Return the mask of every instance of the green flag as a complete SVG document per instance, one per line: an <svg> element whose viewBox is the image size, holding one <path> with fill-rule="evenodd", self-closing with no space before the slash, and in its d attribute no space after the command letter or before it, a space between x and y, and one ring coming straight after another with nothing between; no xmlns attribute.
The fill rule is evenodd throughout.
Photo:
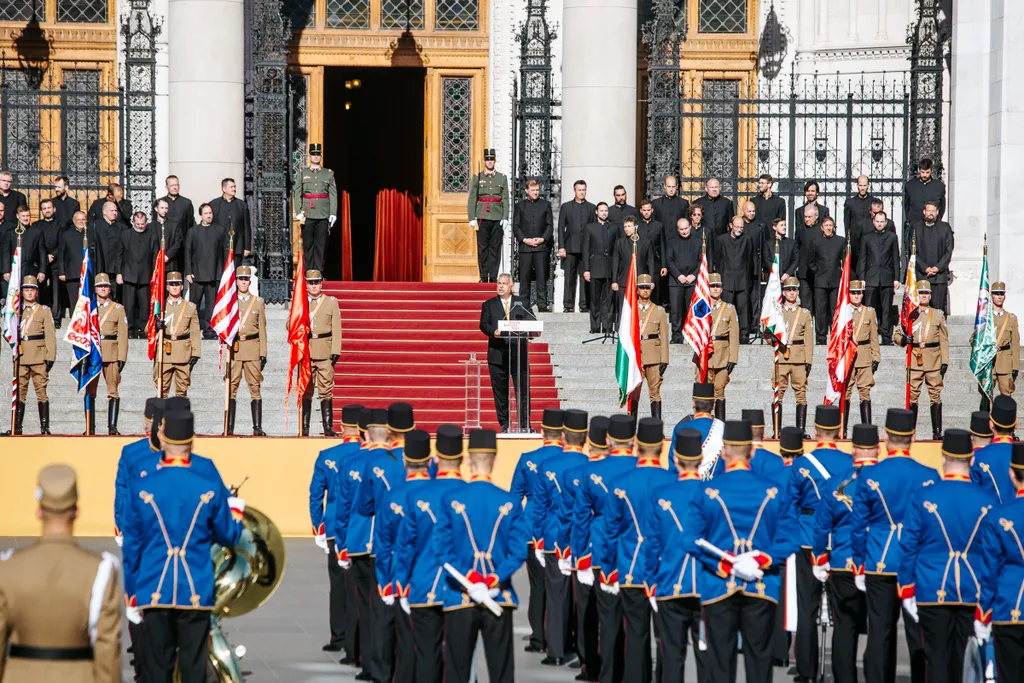
<svg viewBox="0 0 1024 683"><path fill-rule="evenodd" d="M989 275L987 253L987 236L986 236L980 281L970 361L970 367L978 382L981 389L986 396L991 398L993 387L993 372L996 353L996 332L991 304Z"/></svg>

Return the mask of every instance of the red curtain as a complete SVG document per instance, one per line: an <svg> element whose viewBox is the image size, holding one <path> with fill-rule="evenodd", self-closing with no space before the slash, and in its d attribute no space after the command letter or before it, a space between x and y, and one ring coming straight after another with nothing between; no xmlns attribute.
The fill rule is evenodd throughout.
<svg viewBox="0 0 1024 683"><path fill-rule="evenodd" d="M342 281L351 281L353 278L352 267L352 251L351 228L350 201L350 196L348 190L343 190L341 194L341 201L342 251L341 257L342 259Z"/></svg>
<svg viewBox="0 0 1024 683"><path fill-rule="evenodd" d="M422 209L420 197L392 189L384 189L378 193L376 203L376 231L374 273L374 281L397 281L418 282L422 280Z"/></svg>

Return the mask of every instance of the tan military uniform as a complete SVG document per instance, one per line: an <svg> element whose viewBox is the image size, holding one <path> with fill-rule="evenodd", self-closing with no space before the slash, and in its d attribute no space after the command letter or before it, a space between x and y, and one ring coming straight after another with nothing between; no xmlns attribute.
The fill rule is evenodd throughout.
<svg viewBox="0 0 1024 683"><path fill-rule="evenodd" d="M1020 370L1020 347L1018 321L1014 314L1004 311L1000 312L993 308L994 317L997 336L996 341L997 350L994 368L994 374L999 393L1003 395L1012 395L1015 390L1015 383L1012 373Z"/></svg>
<svg viewBox="0 0 1024 683"><path fill-rule="evenodd" d="M48 371L45 362L54 362L56 355L55 331L50 308L39 303L24 304L22 309L20 355L18 382L18 401L26 402L29 378L31 378L37 400L41 402L47 402Z"/></svg>
<svg viewBox="0 0 1024 683"><path fill-rule="evenodd" d="M103 304L98 304L97 309L100 326L100 345L103 364L102 372L107 391L108 399L119 399L118 389L121 377L119 363L127 360L128 350L128 328L125 309L121 304L109 300ZM95 396L98 386L98 379L89 385L88 390L91 396Z"/></svg>
<svg viewBox="0 0 1024 683"><path fill-rule="evenodd" d="M876 313L872 307L862 306L853 310L853 339L858 343L857 354L854 361L852 377L848 379L846 389L846 400L851 397L854 385L856 385L862 402L871 400L871 390L875 384L874 376L872 370L872 362L880 362L880 352Z"/></svg>
<svg viewBox="0 0 1024 683"><path fill-rule="evenodd" d="M319 298L309 300L309 313L311 330L309 341L312 377L305 394L306 399L311 396L315 383L319 400L324 401L331 399L333 390L335 371L334 364L330 359L332 355L341 355L341 325L338 301L333 297L321 294Z"/></svg>
<svg viewBox="0 0 1024 683"><path fill-rule="evenodd" d="M650 301L646 309L641 306L639 310L641 350L641 362L648 387L649 395L652 402L661 400L660 391L663 379L660 370L660 364L669 364L669 349L670 331L666 310Z"/></svg>
<svg viewBox="0 0 1024 683"><path fill-rule="evenodd" d="M158 353L163 353L163 390L161 398L168 397L172 378L176 395L186 396L189 388L191 371L190 364L191 358L201 356L201 336L197 310L194 304L181 298L175 300L168 298L164 310L165 327L163 349L158 349ZM154 365L154 383L158 388L160 384L159 370L160 365L157 361Z"/></svg>
<svg viewBox="0 0 1024 683"><path fill-rule="evenodd" d="M918 317L914 324L912 341L913 345L910 362L910 383L911 403L918 403L921 391L922 383L927 382L930 403L941 404L941 392L944 385L940 367L949 363L948 335L943 313L929 306L920 308ZM898 344L902 344L903 340L902 330L897 326L893 339Z"/></svg>
<svg viewBox="0 0 1024 683"><path fill-rule="evenodd" d="M230 397L235 399L243 374L249 389L251 400L261 400L261 386L263 379L260 359L267 356L266 312L263 299L252 295L240 295L238 296L239 320L239 334L233 347L230 369Z"/></svg>
<svg viewBox="0 0 1024 683"><path fill-rule="evenodd" d="M780 390L780 402L783 397L791 383L797 405L806 404L807 374L805 366L813 362L814 342L814 330L810 312L806 309L798 306L791 308L783 304L783 317L788 331L789 345L784 349L783 354L775 368L776 377Z"/></svg>
<svg viewBox="0 0 1024 683"><path fill-rule="evenodd" d="M729 380L729 375L727 369L728 363L738 363L739 343L739 328L737 312L732 304L720 300L712 308L711 336L713 349L708 365L707 382L714 384L716 401L725 399L725 390ZM695 373L695 381L701 381L699 363Z"/></svg>

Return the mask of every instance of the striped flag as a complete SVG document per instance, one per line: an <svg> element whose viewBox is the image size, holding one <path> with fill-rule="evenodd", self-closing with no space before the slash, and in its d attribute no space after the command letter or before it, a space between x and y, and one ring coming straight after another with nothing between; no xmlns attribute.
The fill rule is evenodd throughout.
<svg viewBox="0 0 1024 683"><path fill-rule="evenodd" d="M974 332L971 338L971 347L970 366L982 392L991 399L994 386L994 363L997 351L997 335L991 302L987 252L987 236L986 234L974 328Z"/></svg>
<svg viewBox="0 0 1024 683"><path fill-rule="evenodd" d="M690 312L683 329L684 337L693 349L700 367L702 382L707 374L707 366L713 345L710 337L712 313L709 291L709 273L706 255L703 251L694 290L690 304Z"/></svg>
<svg viewBox="0 0 1024 683"><path fill-rule="evenodd" d="M4 340L11 346L12 353L16 353L20 338L20 324L21 302L20 288L21 278L21 245L16 243L11 263L10 278L10 284L6 298L3 303L2 322ZM11 411L15 409L17 402L18 379L17 374L12 374L11 401ZM14 418L12 414L11 432L14 432Z"/></svg>
<svg viewBox="0 0 1024 683"><path fill-rule="evenodd" d="M909 341L913 339L914 325L919 315L919 302L916 275L916 233L912 233L912 240L910 256L908 260L905 278L904 293L900 310L900 322L903 336ZM905 395L905 408L910 409L910 371L913 348L913 343L907 343L907 349Z"/></svg>
<svg viewBox="0 0 1024 683"><path fill-rule="evenodd" d="M836 405L840 403L845 392L846 383L857 352L857 343L853 336L853 311L849 293L850 275L850 255L848 247L841 273L841 282L829 337L827 358L828 376L824 400L825 405Z"/></svg>
<svg viewBox="0 0 1024 683"><path fill-rule="evenodd" d="M93 271L87 241L83 245L83 257L80 275L80 286L78 299L70 319L64 340L72 344L74 358L70 370L71 375L76 378L80 393L102 372L102 358L100 346L100 329L97 304L93 282ZM86 409L92 409L90 404Z"/></svg>
<svg viewBox="0 0 1024 683"><path fill-rule="evenodd" d="M616 356L616 377L619 389L619 407L625 405L631 394L641 383L642 379L639 316L636 289L636 256L634 252L627 278L623 304L619 322Z"/></svg>
<svg viewBox="0 0 1024 683"><path fill-rule="evenodd" d="M223 344L229 345L233 343L239 330L239 320L236 281L233 254L228 253L218 288L212 317L210 323Z"/></svg>

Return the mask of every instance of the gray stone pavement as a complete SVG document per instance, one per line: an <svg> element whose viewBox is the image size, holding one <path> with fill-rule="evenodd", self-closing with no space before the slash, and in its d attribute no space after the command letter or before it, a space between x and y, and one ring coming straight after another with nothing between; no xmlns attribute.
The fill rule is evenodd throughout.
<svg viewBox="0 0 1024 683"><path fill-rule="evenodd" d="M309 539L287 539L286 544L286 572L281 586L272 598L257 611L236 619L225 620L225 628L233 645L244 645L248 651L242 661L247 683L323 683L353 680L357 670L337 664L340 654L321 652L321 646L327 639L327 601L328 585L325 554ZM563 668L555 669L539 665L541 656L524 653L522 637L530 632L524 608L515 614L516 680L543 683L571 683L577 671ZM118 550L112 539L86 538L80 540L83 546L95 551L107 551L117 554ZM900 628L898 682L909 681L909 664ZM514 577L515 586L524 603L528 592L525 568ZM0 537L0 550L30 544L33 539ZM687 683L698 681L691 653L685 670ZM479 661L479 682L484 683L488 681L481 651ZM775 681L791 681L785 669L776 668ZM124 681L131 681L131 673L126 656L124 662ZM742 656L739 657L738 681L744 680ZM122 641L128 643L126 631Z"/></svg>

